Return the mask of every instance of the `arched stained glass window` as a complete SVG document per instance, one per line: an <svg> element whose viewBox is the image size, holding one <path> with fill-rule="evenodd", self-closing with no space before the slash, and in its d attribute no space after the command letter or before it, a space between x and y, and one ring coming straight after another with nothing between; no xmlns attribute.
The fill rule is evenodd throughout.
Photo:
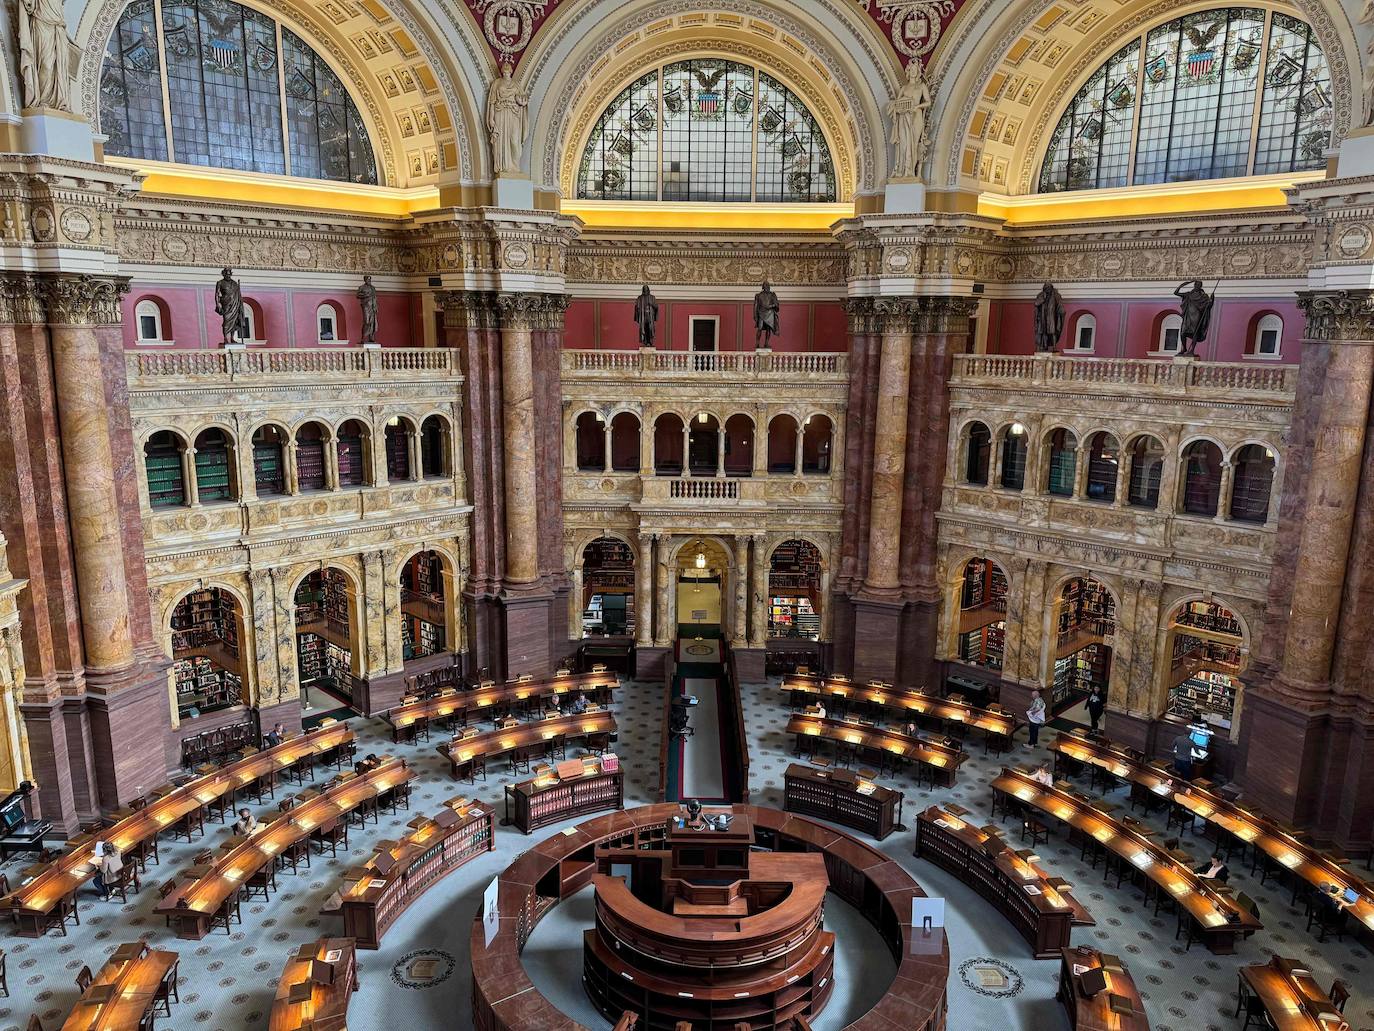
<svg viewBox="0 0 1374 1031"><path fill-rule="evenodd" d="M1310 26L1290 16L1259 8L1225 8L1196 12L1161 25L1122 47L1099 68L1073 98L1051 137L1040 176L1041 193L1300 171L1323 166L1333 115L1328 64Z"/></svg>
<svg viewBox="0 0 1374 1031"><path fill-rule="evenodd" d="M829 202L837 199L832 157L817 120L794 93L771 75L750 66L715 58L696 58L655 69L629 85L613 100L594 126L579 167L576 196L583 199L605 200L737 202Z"/></svg>
<svg viewBox="0 0 1374 1031"><path fill-rule="evenodd" d="M203 166L371 184L377 183L376 159L363 120L341 81L304 41L262 13L229 0L135 0L126 9L107 46L101 81L100 120L108 154Z"/></svg>

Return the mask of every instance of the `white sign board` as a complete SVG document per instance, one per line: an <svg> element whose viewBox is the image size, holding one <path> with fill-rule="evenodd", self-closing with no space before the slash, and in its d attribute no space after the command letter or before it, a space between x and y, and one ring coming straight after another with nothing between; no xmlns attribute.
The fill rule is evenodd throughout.
<svg viewBox="0 0 1374 1031"><path fill-rule="evenodd" d="M498 906L499 884L498 878L494 878L484 892L482 905L485 936L485 946L489 947L499 930L499 917Z"/></svg>

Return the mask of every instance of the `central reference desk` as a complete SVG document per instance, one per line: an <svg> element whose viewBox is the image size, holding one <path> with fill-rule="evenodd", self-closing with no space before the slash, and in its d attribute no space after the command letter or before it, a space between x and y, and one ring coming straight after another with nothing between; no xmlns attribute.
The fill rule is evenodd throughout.
<svg viewBox="0 0 1374 1031"><path fill-rule="evenodd" d="M344 1031L351 994L358 989L356 954L353 939L345 938L323 938L302 946L287 962L280 979L269 1018L269 1031Z"/></svg>
<svg viewBox="0 0 1374 1031"><path fill-rule="evenodd" d="M255 874L271 865L288 847L308 837L324 823L344 817L357 807L406 785L416 775L403 759L386 758L376 767L361 775L346 772L328 789L286 811L235 846L221 853L201 877L179 884L156 905L156 912L166 916L180 938L203 939L218 915L223 920L222 908L234 901L248 880Z"/></svg>
<svg viewBox="0 0 1374 1031"><path fill-rule="evenodd" d="M145 1020L154 1007L174 990L178 967L178 953L149 949L141 941L120 946L96 975L62 1026L62 1031L134 1031L145 1026Z"/></svg>
<svg viewBox="0 0 1374 1031"><path fill-rule="evenodd" d="M950 871L997 908L1030 944L1036 959L1052 958L1070 943L1072 926L1094 926L1094 920L1072 894L1069 882L1047 875L1037 864L1038 857L1028 851L1013 851L1002 838L998 826L979 828L940 806L932 806L918 816L915 855Z"/></svg>
<svg viewBox="0 0 1374 1031"><path fill-rule="evenodd" d="M492 757L511 753L513 769L530 758L542 757L560 749L565 740L580 738L607 740L618 731L615 719L609 711L599 710L577 715L557 716L463 736L438 747L438 751L450 764L451 775L456 780L473 780L476 764Z"/></svg>
<svg viewBox="0 0 1374 1031"><path fill-rule="evenodd" d="M385 717L392 728L393 741L399 741L402 734L422 721L451 719L464 724L471 715L493 717L517 709L528 710L537 702L548 699L560 700L583 692L591 701L609 702L615 689L620 687L619 676L612 672L598 671L536 679L521 678L499 685L489 682L474 690L462 691L450 688L435 696L401 705L390 710Z"/></svg>
<svg viewBox="0 0 1374 1031"><path fill-rule="evenodd" d="M880 773L885 772L890 762L895 770L900 761L915 761L922 768L928 769L933 783L951 787L954 783L958 767L970 757L959 748L937 742L914 738L898 732L853 722L793 713L785 731L796 736L795 755L810 755L817 740L831 741L838 751L849 748L854 756L869 755L878 763Z"/></svg>
<svg viewBox="0 0 1374 1031"><path fill-rule="evenodd" d="M1031 806L1061 821L1115 857L1121 871L1134 870L1175 902L1182 920L1186 918L1191 924L1190 936L1199 939L1214 953L1227 954L1234 952L1236 941L1262 928L1258 919L1215 883L1202 878L1137 827L1128 827L1077 795L1036 781L1026 772L1005 768L991 785L1006 812L1014 811L1016 803Z"/></svg>
<svg viewBox="0 0 1374 1031"><path fill-rule="evenodd" d="M346 724L336 723L247 756L168 791L139 810L129 813L101 834L127 858L131 850L188 818L198 818L204 807L226 798L231 802L236 792L262 780L272 781L280 771L306 763L352 744L355 734ZM93 857L95 837L75 846L0 901L0 907L8 907L20 934L37 937L55 907L71 900L77 890L96 874Z"/></svg>

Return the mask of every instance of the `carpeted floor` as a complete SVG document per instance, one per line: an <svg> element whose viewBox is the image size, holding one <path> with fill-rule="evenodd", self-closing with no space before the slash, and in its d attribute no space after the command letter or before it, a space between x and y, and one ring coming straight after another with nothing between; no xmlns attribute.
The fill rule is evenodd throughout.
<svg viewBox="0 0 1374 1031"><path fill-rule="evenodd" d="M403 753L421 770L410 809L351 833L349 851L335 859L315 857L312 869L279 875L279 892L269 901L244 905L242 925L195 942L176 940L153 912L156 884L190 863L193 852L228 835L228 829L212 824L200 842L163 846L161 867L151 867L141 893L126 906L82 894L80 928L36 940L7 936L0 943L8 954L9 999L0 998L0 1029L22 1029L33 1011L47 1028L61 1027L78 995L73 979L84 963L96 969L119 943L140 938L181 953L181 1002L158 1027L175 1031L262 1029L285 958L295 945L338 929L318 911L344 871L366 859L372 842L401 835L414 815L433 812L456 790L431 742L392 749L379 721L356 720L362 751ZM1198 945L1187 953L1174 940L1174 919L1151 916L1134 887L1108 888L1060 835L1038 849L1051 873L1068 878L1098 924L1075 932L1075 941L1089 942L1124 957L1140 988L1153 1026L1161 1031L1240 1028L1234 1013L1236 969L1278 953L1304 959L1325 987L1337 975L1352 983L1355 995L1346 1008L1352 1029L1368 1031L1374 1023L1370 951L1358 941L1316 943L1284 889L1235 870L1233 884L1257 899L1265 928L1230 957L1215 957ZM362 989L355 998L348 1025L356 1031L391 1027L470 1028L469 929L486 884L522 851L560 828L553 825L528 838L507 827L497 830L497 849L442 881L390 930L381 950L360 954ZM997 913L951 876L911 856L914 831L891 835L880 846L904 864L931 895L945 896L951 952L949 1029L1057 1029L1069 1026L1053 997L1057 964L1030 959L1026 944ZM661 685L630 683L620 694L618 751L627 766L627 806L653 800L663 701ZM744 688L755 804L779 805L792 742L785 736L786 700L775 683ZM577 908L549 917L535 936L530 969L546 991L578 994L571 971L581 968ZM991 812L990 782L1002 764L975 745L954 789L916 790L910 777L887 782L906 792L905 823L932 801L954 799L984 820ZM844 983L837 979L837 1000L882 988L891 968L865 961L863 944L840 945ZM499 806L508 775L494 771L472 793ZM826 912L837 932L849 926L833 899ZM1043 757L1020 746L1009 760ZM16 859L3 868L13 879L25 862ZM1200 859L1205 845L1198 839L1184 842Z"/></svg>

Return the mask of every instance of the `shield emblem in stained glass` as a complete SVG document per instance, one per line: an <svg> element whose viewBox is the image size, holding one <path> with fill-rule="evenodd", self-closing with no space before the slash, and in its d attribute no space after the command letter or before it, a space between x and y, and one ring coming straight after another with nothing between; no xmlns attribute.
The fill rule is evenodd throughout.
<svg viewBox="0 0 1374 1031"><path fill-rule="evenodd" d="M207 55L211 61L222 70L227 71L237 66L240 51L238 46L226 40L220 39L211 39Z"/></svg>
<svg viewBox="0 0 1374 1031"><path fill-rule="evenodd" d="M1186 57L1185 70L1189 79L1195 82L1202 82L1207 80L1211 74L1216 64L1216 52L1211 49L1193 51Z"/></svg>
<svg viewBox="0 0 1374 1031"><path fill-rule="evenodd" d="M1232 67L1239 71L1246 71L1254 64L1261 50L1259 42L1253 39L1243 39L1238 42L1235 54L1230 58Z"/></svg>
<svg viewBox="0 0 1374 1031"><path fill-rule="evenodd" d="M1109 105L1116 109L1122 109L1130 106L1134 99L1134 93L1131 83L1123 78L1109 91L1106 98Z"/></svg>
<svg viewBox="0 0 1374 1031"><path fill-rule="evenodd" d="M1321 84L1315 84L1301 96L1298 107L1302 115L1310 115L1325 108L1330 107L1331 103L1330 96Z"/></svg>
<svg viewBox="0 0 1374 1031"><path fill-rule="evenodd" d="M1100 116L1093 115L1085 121L1078 134L1078 139L1089 140L1097 140L1102 135L1102 122Z"/></svg>
<svg viewBox="0 0 1374 1031"><path fill-rule="evenodd" d="M1152 83L1160 83L1167 78L1169 70L1169 63L1167 57L1162 54L1150 60L1146 66L1145 73Z"/></svg>
<svg viewBox="0 0 1374 1031"><path fill-rule="evenodd" d="M695 98L697 112L704 115L713 116L721 109L721 97L719 93L714 91L699 91Z"/></svg>
<svg viewBox="0 0 1374 1031"><path fill-rule="evenodd" d="M183 23L164 30L164 41L167 51L177 57L184 58L191 56L194 52L194 46L186 25Z"/></svg>
<svg viewBox="0 0 1374 1031"><path fill-rule="evenodd" d="M1267 78L1271 85L1286 84L1301 72L1301 64L1293 57L1287 53L1278 55L1271 55Z"/></svg>
<svg viewBox="0 0 1374 1031"><path fill-rule="evenodd" d="M276 54L274 50L260 41L256 45L253 55L253 64L259 71L266 72L270 71L276 66Z"/></svg>
<svg viewBox="0 0 1374 1031"><path fill-rule="evenodd" d="M130 67L145 73L153 73L157 67L157 60L156 49L141 39L136 45L125 53L125 58Z"/></svg>
<svg viewBox="0 0 1374 1031"><path fill-rule="evenodd" d="M677 114L683 109L683 98L680 86L674 85L664 91L663 98L664 109L671 114Z"/></svg>
<svg viewBox="0 0 1374 1031"><path fill-rule="evenodd" d="M285 87L288 95L298 99L305 99L313 96L314 88L312 80L299 68L292 68Z"/></svg>

